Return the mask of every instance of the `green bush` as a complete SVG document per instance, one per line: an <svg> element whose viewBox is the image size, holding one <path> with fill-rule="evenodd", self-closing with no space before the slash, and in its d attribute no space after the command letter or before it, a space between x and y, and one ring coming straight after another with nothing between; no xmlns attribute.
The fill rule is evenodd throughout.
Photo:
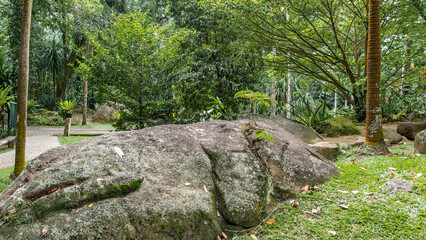
<svg viewBox="0 0 426 240"><path fill-rule="evenodd" d="M32 125L57 126L63 126L65 123L65 121L57 112L51 111L45 109L41 109L37 111L28 115L28 123Z"/></svg>

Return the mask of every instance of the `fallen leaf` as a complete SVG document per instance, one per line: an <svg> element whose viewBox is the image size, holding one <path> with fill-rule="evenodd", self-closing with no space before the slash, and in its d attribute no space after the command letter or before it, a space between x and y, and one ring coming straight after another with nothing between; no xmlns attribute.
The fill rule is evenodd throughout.
<svg viewBox="0 0 426 240"><path fill-rule="evenodd" d="M187 182L183 185L188 186L192 184L188 182Z"/></svg>
<svg viewBox="0 0 426 240"><path fill-rule="evenodd" d="M266 223L271 225L272 224L276 221L272 218L267 221L266 222Z"/></svg>
<svg viewBox="0 0 426 240"><path fill-rule="evenodd" d="M293 208L294 207L298 207L299 205L299 203L295 201L292 203Z"/></svg>
<svg viewBox="0 0 426 240"><path fill-rule="evenodd" d="M319 212L315 209L313 209L311 210L313 214L317 214Z"/></svg>
<svg viewBox="0 0 426 240"><path fill-rule="evenodd" d="M350 208L348 207L350 206L346 205L341 204L341 205L338 206L345 210L348 210Z"/></svg>
<svg viewBox="0 0 426 240"><path fill-rule="evenodd" d="M354 194L358 194L360 192L356 190L351 192Z"/></svg>
<svg viewBox="0 0 426 240"><path fill-rule="evenodd" d="M226 234L223 232L222 231L222 236L225 240L226 239L228 238Z"/></svg>
<svg viewBox="0 0 426 240"><path fill-rule="evenodd" d="M416 175L418 174L414 172L410 172L412 173L411 174Z"/></svg>
<svg viewBox="0 0 426 240"><path fill-rule="evenodd" d="M122 158L124 155L123 151L118 147L114 147L115 152Z"/></svg>
<svg viewBox="0 0 426 240"><path fill-rule="evenodd" d="M50 192L54 192L58 190L58 188L54 188L50 190Z"/></svg>
<svg viewBox="0 0 426 240"><path fill-rule="evenodd" d="M329 231L327 232L334 236L334 235L338 234L334 231Z"/></svg>
<svg viewBox="0 0 426 240"><path fill-rule="evenodd" d="M217 216L221 217L219 216L221 216L219 211L217 209Z"/></svg>
<svg viewBox="0 0 426 240"><path fill-rule="evenodd" d="M259 240L258 239L254 234L251 234L250 237L255 240Z"/></svg>
<svg viewBox="0 0 426 240"><path fill-rule="evenodd" d="M86 207L90 208L95 204L90 204Z"/></svg>
<svg viewBox="0 0 426 240"><path fill-rule="evenodd" d="M362 167L359 168L363 170L366 171L366 168Z"/></svg>
<svg viewBox="0 0 426 240"><path fill-rule="evenodd" d="M391 176L394 176L395 174L393 172L389 175Z"/></svg>
<svg viewBox="0 0 426 240"><path fill-rule="evenodd" d="M341 193L345 193L345 194L350 192L347 191L337 190L337 191Z"/></svg>
<svg viewBox="0 0 426 240"><path fill-rule="evenodd" d="M304 193L308 192L309 186L310 185L307 185L302 187L300 192L303 193Z"/></svg>
<svg viewBox="0 0 426 240"><path fill-rule="evenodd" d="M48 230L48 228L47 224L42 230L41 232L43 237L47 232Z"/></svg>
<svg viewBox="0 0 426 240"><path fill-rule="evenodd" d="M396 170L398 169L391 167L390 167L387 169L395 171Z"/></svg>
<svg viewBox="0 0 426 240"><path fill-rule="evenodd" d="M206 185L203 185L204 189L207 194L208 191Z"/></svg>

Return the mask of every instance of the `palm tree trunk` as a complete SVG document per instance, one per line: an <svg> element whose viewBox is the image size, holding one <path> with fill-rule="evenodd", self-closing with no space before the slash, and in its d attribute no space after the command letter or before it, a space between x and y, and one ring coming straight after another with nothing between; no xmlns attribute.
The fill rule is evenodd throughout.
<svg viewBox="0 0 426 240"><path fill-rule="evenodd" d="M381 98L381 88L380 84L381 70L381 54L380 31L380 0L369 0L369 26L368 33L369 37L368 42L367 69L367 94L366 117L366 137L365 144L372 147L376 147L384 144L383 136L382 121Z"/></svg>
<svg viewBox="0 0 426 240"><path fill-rule="evenodd" d="M21 29L20 52L19 56L18 77L18 95L17 99L18 107L18 114L19 118L17 124L17 140L16 145L15 164L14 173L15 177L19 176L25 167L25 153L26 137L27 115L27 101L28 89L29 67L29 57L30 35L31 18L32 0L24 0L23 3L22 22Z"/></svg>

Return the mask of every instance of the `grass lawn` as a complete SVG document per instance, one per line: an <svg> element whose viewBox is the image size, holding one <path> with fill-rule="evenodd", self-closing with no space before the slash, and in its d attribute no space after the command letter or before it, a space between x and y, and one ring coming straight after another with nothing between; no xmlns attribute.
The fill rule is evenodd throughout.
<svg viewBox="0 0 426 240"><path fill-rule="evenodd" d="M109 129L113 130L115 129L112 125L112 124L93 123L92 124L84 125L72 125L71 128L86 129Z"/></svg>
<svg viewBox="0 0 426 240"><path fill-rule="evenodd" d="M405 146L391 147L394 156L375 156L357 160L352 154L360 149L352 149L344 156L340 158L336 164L341 171L340 175L325 183L312 188L305 194L298 194L296 201L301 205L294 207L287 203L280 207L265 220L274 219L274 224L265 223L243 234L239 234L235 239L359 239L426 239L426 155L413 155L413 145ZM381 185L391 179L405 179L414 182L412 193L408 193L392 195L381 189ZM340 205L348 206L348 209L343 209ZM425 174L416 178L418 173Z"/></svg>
<svg viewBox="0 0 426 240"><path fill-rule="evenodd" d="M11 184L10 175L13 171L14 168L12 167L8 167L10 168L0 169L0 192L2 192L4 190Z"/></svg>
<svg viewBox="0 0 426 240"><path fill-rule="evenodd" d="M14 150L14 148L7 148L0 150L0 154L8 152Z"/></svg>
<svg viewBox="0 0 426 240"><path fill-rule="evenodd" d="M61 145L69 145L74 143L77 142L94 137L95 136L58 136L58 138L60 142Z"/></svg>

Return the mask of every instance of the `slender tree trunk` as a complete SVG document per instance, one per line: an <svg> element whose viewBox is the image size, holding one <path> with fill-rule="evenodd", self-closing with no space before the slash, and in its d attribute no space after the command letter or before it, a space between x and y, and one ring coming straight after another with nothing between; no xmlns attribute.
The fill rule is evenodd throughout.
<svg viewBox="0 0 426 240"><path fill-rule="evenodd" d="M30 36L31 18L32 0L24 0L23 3L22 22L21 29L20 54L19 55L18 78L18 95L17 99L18 107L18 114L19 118L17 124L17 138L16 145L15 164L14 173L15 177L19 176L25 167L25 154L26 136L27 114L27 102L28 88L29 66L29 56Z"/></svg>
<svg viewBox="0 0 426 240"><path fill-rule="evenodd" d="M291 73L290 68L288 65L287 74L287 93L286 110L286 118L289 119L291 118L291 104L290 106L291 100ZM286 20L289 21L290 19L290 17L287 11L286 14ZM291 54L289 53L288 52L288 56L289 60L291 58Z"/></svg>
<svg viewBox="0 0 426 240"><path fill-rule="evenodd" d="M369 26L368 33L369 37L368 42L367 69L367 94L366 117L366 137L365 144L372 147L376 147L384 144L382 124L381 95L381 84L380 80L381 74L381 54L380 31L380 0L369 0Z"/></svg>
<svg viewBox="0 0 426 240"><path fill-rule="evenodd" d="M56 99L56 75L54 71L52 73L53 90L53 98Z"/></svg>
<svg viewBox="0 0 426 240"><path fill-rule="evenodd" d="M338 99L337 90L335 90L334 95L334 117L338 116L337 115L337 99L338 101L337 97Z"/></svg>
<svg viewBox="0 0 426 240"><path fill-rule="evenodd" d="M83 102L83 110L82 125L87 125L87 108L88 90L88 79L87 81L88 76L86 74L84 77L84 85Z"/></svg>
<svg viewBox="0 0 426 240"><path fill-rule="evenodd" d="M271 101L271 114L269 115L274 116L276 115L276 102L275 104L276 96L276 92L275 88L276 82L276 78L274 77L272 78L271 93L271 99L275 101Z"/></svg>

